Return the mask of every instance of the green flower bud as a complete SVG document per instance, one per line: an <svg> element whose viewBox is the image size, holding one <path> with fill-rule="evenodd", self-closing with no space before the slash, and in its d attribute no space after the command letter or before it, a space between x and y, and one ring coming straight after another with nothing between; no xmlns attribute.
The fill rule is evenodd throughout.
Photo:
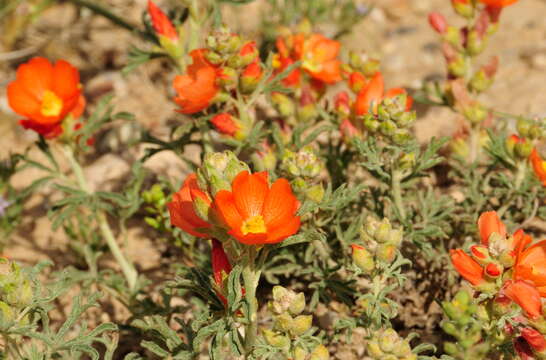
<svg viewBox="0 0 546 360"><path fill-rule="evenodd" d="M226 66L221 69L221 76L217 76L217 81L218 85L223 86L232 86L237 84L238 78L238 73L235 69Z"/></svg>
<svg viewBox="0 0 546 360"><path fill-rule="evenodd" d="M444 331L446 334L454 336L458 334L458 330L454 324L452 322L446 321L447 322L442 322L441 326Z"/></svg>
<svg viewBox="0 0 546 360"><path fill-rule="evenodd" d="M305 297L304 293L298 293L292 300L290 305L288 309L291 315L295 316L301 314L305 308L306 304Z"/></svg>
<svg viewBox="0 0 546 360"><path fill-rule="evenodd" d="M379 345L382 351L388 353L392 353L395 348L399 340L399 337L395 330L391 328L389 328L382 332L382 333L379 337Z"/></svg>
<svg viewBox="0 0 546 360"><path fill-rule="evenodd" d="M385 120L387 121L382 121L379 126L379 131L380 131L382 135L389 137L393 136L396 132L397 128L397 124L390 120Z"/></svg>
<svg viewBox="0 0 546 360"><path fill-rule="evenodd" d="M276 314L280 314L286 312L290 307L292 303L296 297L295 293L281 286L273 286L272 292L273 296L272 309Z"/></svg>
<svg viewBox="0 0 546 360"><path fill-rule="evenodd" d="M9 305L2 301L0 301L0 314L1 318L0 319L0 323L8 324L15 320L15 314L13 310Z"/></svg>
<svg viewBox="0 0 546 360"><path fill-rule="evenodd" d="M310 315L300 315L293 319L290 330L290 332L294 337L301 336L311 328L312 324L313 317Z"/></svg>
<svg viewBox="0 0 546 360"><path fill-rule="evenodd" d="M271 95L271 100L276 109L282 117L287 118L293 116L295 112L295 106L293 101L289 97L284 94L276 92Z"/></svg>
<svg viewBox="0 0 546 360"><path fill-rule="evenodd" d="M379 225L376 230L374 236L374 238L377 242L381 243L385 243L389 241L390 239L390 233L392 228L390 223L388 219L384 219Z"/></svg>
<svg viewBox="0 0 546 360"><path fill-rule="evenodd" d="M310 103L310 104L305 105L298 108L298 112L297 116L299 121L304 122L309 122L317 118L319 114L318 113L316 105L314 103Z"/></svg>
<svg viewBox="0 0 546 360"><path fill-rule="evenodd" d="M367 354L373 358L379 358L384 355L385 355L378 343L375 339L372 339L368 341L366 346Z"/></svg>
<svg viewBox="0 0 546 360"><path fill-rule="evenodd" d="M219 54L216 52L212 51L208 51L205 53L205 57L207 61L214 65L220 65L223 61L224 63L224 58Z"/></svg>
<svg viewBox="0 0 546 360"><path fill-rule="evenodd" d="M530 130L533 126L533 123L527 119L523 118L519 118L516 125L519 135L524 138L525 138L529 137L530 131Z"/></svg>
<svg viewBox="0 0 546 360"><path fill-rule="evenodd" d="M242 171L250 171L248 165L241 161L230 151L223 152L219 152L206 154L204 159L203 164L197 173L199 186L203 189L209 189L212 195L215 196L218 191L231 189L231 184L234 178Z"/></svg>
<svg viewBox="0 0 546 360"><path fill-rule="evenodd" d="M370 114L369 114L365 116L364 117L363 122L364 126L367 130L371 132L375 132L379 129L380 123L380 122L376 120L374 116Z"/></svg>
<svg viewBox="0 0 546 360"><path fill-rule="evenodd" d="M515 154L520 157L520 158L525 159L529 157L533 149L534 148L532 143L528 141L523 141L525 142L520 142L516 143L515 148Z"/></svg>
<svg viewBox="0 0 546 360"><path fill-rule="evenodd" d="M459 29L453 26L448 26L445 33L444 38L449 44L453 46L458 50L461 46L462 41L461 40L461 35Z"/></svg>
<svg viewBox="0 0 546 360"><path fill-rule="evenodd" d="M293 326L293 318L287 313L283 313L275 317L274 328L275 330L280 331L284 333L291 331L291 330Z"/></svg>
<svg viewBox="0 0 546 360"><path fill-rule="evenodd" d="M327 349L324 345L320 344L312 352L309 360L328 360L329 358L329 354Z"/></svg>
<svg viewBox="0 0 546 360"><path fill-rule="evenodd" d="M406 129L397 129L393 135L392 134L391 138L394 144L399 145L403 145L409 143L412 139L413 138L410 132Z"/></svg>
<svg viewBox="0 0 546 360"><path fill-rule="evenodd" d="M394 260L396 256L397 246L390 244L380 244L376 252L376 257L377 255L378 260L382 261L386 263L392 263Z"/></svg>
<svg viewBox="0 0 546 360"><path fill-rule="evenodd" d="M370 59L363 62L363 63L360 67L361 72L367 77L370 77L374 75L379 71L380 65L380 61L374 59Z"/></svg>
<svg viewBox="0 0 546 360"><path fill-rule="evenodd" d="M456 344L451 342L445 342L444 345L444 349L447 354L451 355L455 355L460 352Z"/></svg>
<svg viewBox="0 0 546 360"><path fill-rule="evenodd" d="M308 353L306 350L298 346L299 347L296 347L293 353L293 359L296 360L306 360Z"/></svg>
<svg viewBox="0 0 546 360"><path fill-rule="evenodd" d="M483 51L485 47L487 42L485 37L481 38L477 31L474 30L469 32L467 39L467 49L468 53L472 56L475 56L479 54Z"/></svg>
<svg viewBox="0 0 546 360"><path fill-rule="evenodd" d="M317 203L321 202L324 196L325 191L323 186L321 185L323 184L319 184L309 187L309 188L306 192L306 197L313 201Z"/></svg>
<svg viewBox="0 0 546 360"><path fill-rule="evenodd" d="M393 351L394 355L395 355L399 358L403 358L412 355L411 348L411 347L407 341L403 339L396 344L396 345Z"/></svg>
<svg viewBox="0 0 546 360"><path fill-rule="evenodd" d="M448 64L448 70L450 74L456 77L464 77L467 71L467 64L464 58L462 57L458 57L458 58L452 61Z"/></svg>
<svg viewBox="0 0 546 360"><path fill-rule="evenodd" d="M472 90L478 93L482 92L486 90L490 87L493 82L492 78L487 77L484 71L480 70L480 71L476 72L472 78L469 85Z"/></svg>
<svg viewBox="0 0 546 360"><path fill-rule="evenodd" d="M278 348L288 348L290 345L290 339L287 337L270 330L264 329L263 332L264 337L267 343L272 346Z"/></svg>
<svg viewBox="0 0 546 360"><path fill-rule="evenodd" d="M467 120L468 120L473 124L478 124L485 120L488 114L487 110L481 105L477 103L464 109L463 114Z"/></svg>
<svg viewBox="0 0 546 360"><path fill-rule="evenodd" d="M473 1L466 2L468 3L457 1L451 1L452 5L454 9L457 14L468 19L471 19L474 15L474 6L472 2Z"/></svg>
<svg viewBox="0 0 546 360"><path fill-rule="evenodd" d="M371 273L375 267L375 263L373 255L365 248L358 245L355 244L351 245L352 249L352 258L355 265L359 268L365 273Z"/></svg>

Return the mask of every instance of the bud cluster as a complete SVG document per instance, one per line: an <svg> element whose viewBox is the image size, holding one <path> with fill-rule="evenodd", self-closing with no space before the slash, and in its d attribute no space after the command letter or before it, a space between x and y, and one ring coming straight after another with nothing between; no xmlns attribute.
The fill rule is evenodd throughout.
<svg viewBox="0 0 546 360"><path fill-rule="evenodd" d="M416 120L416 115L415 111L407 111L408 94L403 93L392 98L385 98L377 107L377 114L364 114L363 121L364 126L370 133L380 135L387 141L397 145L402 145L407 143L413 139L410 129Z"/></svg>
<svg viewBox="0 0 546 360"><path fill-rule="evenodd" d="M328 351L325 346L321 344L313 346L312 351L307 351L308 347L303 347L301 341L304 335L310 335L312 327L312 315L302 315L306 305L305 298L303 293L296 293L281 286L275 286L273 289L273 300L268 303L268 308L272 315L273 319L273 329L263 329L263 334L267 343L283 352L288 358L296 360L325 360L329 359ZM314 345L317 341L317 338L312 338Z"/></svg>
<svg viewBox="0 0 546 360"><path fill-rule="evenodd" d="M145 222L156 230L163 231L167 228L169 221L168 214L166 210L167 197L163 190L162 186L159 184L154 184L150 189L143 192L141 197L146 205L144 209L149 215L144 218Z"/></svg>
<svg viewBox="0 0 546 360"><path fill-rule="evenodd" d="M352 245L352 256L354 264L365 273L370 274L380 265L387 265L393 262L395 259L403 239L403 230L393 228L388 219L384 219L380 221L370 216L366 220L366 224L360 229L360 236L363 246L355 244Z"/></svg>
<svg viewBox="0 0 546 360"><path fill-rule="evenodd" d="M0 327L7 328L15 322L18 322L19 326L28 323L28 315L20 316L24 309L32 303L34 295L33 287L31 282L27 275L16 263L4 258L0 258Z"/></svg>
<svg viewBox="0 0 546 360"><path fill-rule="evenodd" d="M475 303L470 294L463 290L458 292L452 300L443 302L442 305L446 318L441 324L443 331L457 340L454 342L446 342L443 347L447 354L457 359L485 359L490 345L484 341L482 330L488 315L484 307Z"/></svg>
<svg viewBox="0 0 546 360"><path fill-rule="evenodd" d="M223 152L206 153L202 166L197 170L197 177L199 186L203 191L207 191L210 195L214 196L221 190L230 190L232 182L236 175L243 171L250 171L248 165L242 161L238 159L236 155L230 151L225 151Z"/></svg>
<svg viewBox="0 0 546 360"><path fill-rule="evenodd" d="M391 328L382 329L374 333L374 335L367 343L366 352L369 357L374 360L417 360L418 356L412 352L412 350L408 340L401 338L395 330Z"/></svg>
<svg viewBox="0 0 546 360"><path fill-rule="evenodd" d="M321 159L312 145L308 145L296 152L286 149L283 155L281 165L282 171L286 174L287 178L292 179L292 183L296 192L301 194L305 197L317 202L322 200L324 193L324 189L321 183L317 183L318 178L325 167L324 163Z"/></svg>

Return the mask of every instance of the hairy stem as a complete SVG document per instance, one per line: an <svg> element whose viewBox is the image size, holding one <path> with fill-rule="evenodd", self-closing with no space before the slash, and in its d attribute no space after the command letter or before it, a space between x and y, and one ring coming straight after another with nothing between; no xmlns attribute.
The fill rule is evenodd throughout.
<svg viewBox="0 0 546 360"><path fill-rule="evenodd" d="M106 18L115 24L132 32L147 40L151 41L156 42L156 39L147 33L138 29L127 21L119 16L113 13L108 9L99 5L96 1L82 0L68 0L78 6L87 8L93 12Z"/></svg>
<svg viewBox="0 0 546 360"><path fill-rule="evenodd" d="M469 162L472 163L476 162L478 160L480 149L480 131L479 127L475 127L473 126L470 131L470 141L469 146L470 150L469 157Z"/></svg>
<svg viewBox="0 0 546 360"><path fill-rule="evenodd" d="M396 208L402 220L405 220L406 214L403 202L401 188L402 172L398 169L393 169L391 176L391 189L393 201Z"/></svg>
<svg viewBox="0 0 546 360"><path fill-rule="evenodd" d="M256 291L261 273L261 270L257 269L255 262L257 249L253 246L250 246L248 250L248 257L242 273L245 290L245 298L248 305L248 322L245 329L245 359L249 359L256 341L258 325L258 315L257 317L258 303L256 297Z"/></svg>
<svg viewBox="0 0 546 360"><path fill-rule="evenodd" d="M129 288L133 291L136 287L137 279L138 275L132 263L127 260L117 242L110 227L106 217L103 211L99 211L96 215L96 219L99 225L100 231L117 263L118 263L128 283ZM64 153L69 162L73 172L81 189L88 194L92 193L86 180L79 162L75 158L73 150L70 146L66 145L63 148Z"/></svg>

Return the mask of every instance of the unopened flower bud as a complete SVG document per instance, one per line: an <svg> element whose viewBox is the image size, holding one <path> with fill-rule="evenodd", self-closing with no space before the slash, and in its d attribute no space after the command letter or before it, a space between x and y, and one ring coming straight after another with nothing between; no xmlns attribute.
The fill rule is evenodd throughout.
<svg viewBox="0 0 546 360"><path fill-rule="evenodd" d="M257 87L261 79L262 75L262 71L261 66L258 62L254 62L247 66L243 72L241 78L240 87L243 94L249 94L253 92Z"/></svg>
<svg viewBox="0 0 546 360"><path fill-rule="evenodd" d="M406 129L397 129L391 137L394 144L401 145L403 145L409 143L413 138L410 132Z"/></svg>
<svg viewBox="0 0 546 360"><path fill-rule="evenodd" d="M460 56L459 56L448 63L448 69L449 73L455 77L462 77L466 74L467 70L467 64L464 58Z"/></svg>
<svg viewBox="0 0 546 360"><path fill-rule="evenodd" d="M374 338L374 339L369 340L366 345L367 355L368 355L375 359L379 359L384 355L385 355L380 346L379 345L378 341Z"/></svg>
<svg viewBox="0 0 546 360"><path fill-rule="evenodd" d="M324 345L320 344L313 351L310 356L309 360L328 360L329 358L329 354L327 349Z"/></svg>
<svg viewBox="0 0 546 360"><path fill-rule="evenodd" d="M485 120L488 114L488 111L481 104L477 103L475 103L475 104L464 109L463 114L467 120L468 119L472 124L478 124Z"/></svg>
<svg viewBox="0 0 546 360"><path fill-rule="evenodd" d="M357 267L359 267L362 271L366 273L370 273L375 267L375 262L371 253L365 248L356 244L352 244L352 257L353 261Z"/></svg>
<svg viewBox="0 0 546 360"><path fill-rule="evenodd" d="M0 301L0 323L9 323L15 320L15 314L13 310L9 305L2 301Z"/></svg>
<svg viewBox="0 0 546 360"><path fill-rule="evenodd" d="M219 65L223 63L224 62L224 58L219 54L217 52L211 51L207 51L205 54L205 59L210 63L214 65Z"/></svg>
<svg viewBox="0 0 546 360"><path fill-rule="evenodd" d="M295 316L301 314L305 308L306 304L305 297L304 293L298 293L292 300L290 305L288 309L291 315Z"/></svg>
<svg viewBox="0 0 546 360"><path fill-rule="evenodd" d="M310 186L305 193L306 197L316 203L320 203L322 200L324 196L325 191L323 185L321 184L315 184L317 185Z"/></svg>
<svg viewBox="0 0 546 360"><path fill-rule="evenodd" d="M494 279L495 279L501 276L503 272L503 268L500 264L490 263L485 267L485 273L489 278Z"/></svg>
<svg viewBox="0 0 546 360"><path fill-rule="evenodd" d="M429 22L431 26L434 30L440 34L444 34L446 32L447 26L447 22L445 18L442 14L435 12L431 12L428 17Z"/></svg>
<svg viewBox="0 0 546 360"><path fill-rule="evenodd" d="M376 118L372 115L369 114L365 116L364 117L363 123L366 129L371 132L376 132L379 128L381 123L375 119Z"/></svg>
<svg viewBox="0 0 546 360"><path fill-rule="evenodd" d="M238 78L238 74L236 70L230 67L225 66L221 69L221 73L220 74L217 78L217 83L222 86L232 86L237 84Z"/></svg>
<svg viewBox="0 0 546 360"><path fill-rule="evenodd" d="M456 13L465 18L470 19L473 17L474 11L474 7L472 3L472 0L451 0L452 6Z"/></svg>
<svg viewBox="0 0 546 360"><path fill-rule="evenodd" d="M393 136L396 132L397 128L396 124L393 121L389 120L385 120L387 121L382 121L379 126L379 130L381 134L387 137Z"/></svg>
<svg viewBox="0 0 546 360"><path fill-rule="evenodd" d="M389 353L393 351L399 340L399 337L395 330L391 328L389 328L382 332L381 336L379 338L379 345L382 351L385 352Z"/></svg>
<svg viewBox="0 0 546 360"><path fill-rule="evenodd" d="M296 347L293 353L293 359L296 360L306 360L307 358L308 352L304 349L303 348L298 346L299 347Z"/></svg>
<svg viewBox="0 0 546 360"><path fill-rule="evenodd" d="M389 244L380 244L377 249L376 253L377 259L386 263L392 263L394 260L396 256L397 247L395 245Z"/></svg>
<svg viewBox="0 0 546 360"><path fill-rule="evenodd" d="M290 340L287 336L283 336L283 335L267 329L263 329L264 339L265 337L267 343L272 346L278 348L288 348L290 345Z"/></svg>
<svg viewBox="0 0 546 360"><path fill-rule="evenodd" d="M479 54L483 51L485 47L487 42L485 37L480 36L478 32L474 30L473 30L469 32L466 45L467 50L470 55L475 56Z"/></svg>
<svg viewBox="0 0 546 360"><path fill-rule="evenodd" d="M533 149L533 144L530 142L525 140L522 142L518 142L515 146L515 154L519 157L523 159L525 159L529 157Z"/></svg>
<svg viewBox="0 0 546 360"><path fill-rule="evenodd" d="M285 150L282 161L281 168L287 173L294 177L312 178L317 177L324 168L324 164L315 152L312 146L306 146L295 153L289 150Z"/></svg>
<svg viewBox="0 0 546 360"><path fill-rule="evenodd" d="M313 319L312 315L299 315L293 319L290 330L290 333L295 337L303 335L306 332L311 328Z"/></svg>
<svg viewBox="0 0 546 360"><path fill-rule="evenodd" d="M293 320L291 316L287 313L283 313L275 317L274 329L281 332L285 333L291 330L293 325Z"/></svg>
<svg viewBox="0 0 546 360"><path fill-rule="evenodd" d="M199 186L203 189L209 189L214 197L219 190L230 190L233 179L242 171L250 171L247 164L241 161L230 151L211 153L206 154L201 167L198 171L198 178Z"/></svg>
<svg viewBox="0 0 546 360"><path fill-rule="evenodd" d="M409 153L403 154L398 160L397 164L399 169L404 170L408 170L413 168L416 162L416 157L415 152L411 152Z"/></svg>
<svg viewBox="0 0 546 360"><path fill-rule="evenodd" d="M360 68L363 74L368 77L372 77L374 75L379 71L380 65L380 61L379 61L375 59L368 59L362 64L361 68Z"/></svg>
<svg viewBox="0 0 546 360"><path fill-rule="evenodd" d="M366 79L362 73L358 72L352 72L349 77L349 86L352 91L356 94L362 90L366 84Z"/></svg>
<svg viewBox="0 0 546 360"><path fill-rule="evenodd" d="M451 45L458 50L461 46L462 41L461 36L459 29L453 26L448 26L444 35L444 39Z"/></svg>
<svg viewBox="0 0 546 360"><path fill-rule="evenodd" d="M483 266L491 262L489 251L487 247L483 245L473 245L470 249L471 254L474 260Z"/></svg>
<svg viewBox="0 0 546 360"><path fill-rule="evenodd" d="M271 95L271 99L275 107L282 117L286 118L294 115L295 111L295 106L293 101L289 97L282 93L276 92Z"/></svg>

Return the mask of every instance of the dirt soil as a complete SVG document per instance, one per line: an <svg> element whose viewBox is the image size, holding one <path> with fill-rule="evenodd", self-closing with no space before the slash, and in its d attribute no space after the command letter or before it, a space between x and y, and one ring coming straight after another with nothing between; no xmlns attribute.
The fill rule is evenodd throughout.
<svg viewBox="0 0 546 360"><path fill-rule="evenodd" d="M133 112L139 124L161 138L168 135L167 123L180 122L180 117L175 114L170 83L173 76L161 62L154 61L123 77L119 71L127 61L127 52L132 45L142 46L136 37L85 10L78 12L71 4L63 3L49 9L31 25L12 47L0 46L0 160L12 152L24 152L36 139L36 135L17 126L18 117L7 106L5 87L15 76L16 66L33 55L47 56L52 59L65 58L80 69L90 110L100 97L108 92L114 93L116 110ZM356 27L353 33L341 39L345 47L370 53L382 59L382 67L388 87L402 86L411 89L419 89L425 79L444 76L444 66L437 35L428 26L427 15L430 11L441 11L453 24L457 21L447 0L376 0L367 2L375 6L369 17ZM500 56L500 68L495 85L482 97L485 103L503 112L546 117L546 0L522 0L502 13L500 30L491 38L489 48L483 56L483 61L495 54ZM51 259L59 269L75 261L68 250L69 245L62 231L52 232L46 210L55 196L49 188L43 188L26 203L22 224L6 242L4 254L22 263L31 264L43 259ZM110 137L101 137L98 144L101 153L88 161L86 172L94 188L106 190L120 186L140 150L116 149ZM130 257L147 276L168 267L168 260L162 257L167 248L165 244L154 241L153 233L139 224L130 224L126 246ZM459 122L456 115L445 109L420 106L418 110L420 118L415 129L419 140L425 141L433 136L449 136L457 130ZM154 173L180 181L185 173L184 165L173 155L165 152L151 158L145 165ZM241 26L250 36L257 33L261 0L242 6L228 18L233 27ZM146 6L146 0L107 0L114 10L136 24ZM12 182L19 188L23 188L39 175L34 169L16 175ZM405 322L416 328L428 328L430 320L408 312ZM338 351L336 358L345 360L361 358L363 349L357 347ZM30 151L31 156L40 157L36 151ZM327 313L320 321L329 321ZM25 53L23 57L17 56L18 52ZM414 309L423 305L415 303Z"/></svg>

